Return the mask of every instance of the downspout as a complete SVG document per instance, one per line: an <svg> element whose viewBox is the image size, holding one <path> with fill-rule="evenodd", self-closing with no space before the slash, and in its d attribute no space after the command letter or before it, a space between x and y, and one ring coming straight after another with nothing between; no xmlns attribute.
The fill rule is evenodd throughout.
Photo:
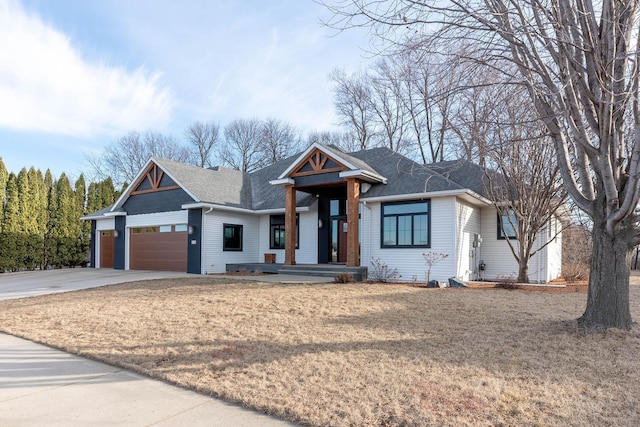
<svg viewBox="0 0 640 427"><path fill-rule="evenodd" d="M540 238L535 240L539 240L536 246L538 247L537 254L537 283L540 284L540 261L542 254L540 250L541 244L542 244L541 240L543 235L540 232Z"/></svg>

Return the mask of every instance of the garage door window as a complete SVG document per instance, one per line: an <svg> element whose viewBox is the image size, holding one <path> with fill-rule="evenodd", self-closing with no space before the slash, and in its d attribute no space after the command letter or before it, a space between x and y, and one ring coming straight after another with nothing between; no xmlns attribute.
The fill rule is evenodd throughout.
<svg viewBox="0 0 640 427"><path fill-rule="evenodd" d="M188 226L185 224L177 224L179 225L175 225L175 232L184 232L188 231Z"/></svg>
<svg viewBox="0 0 640 427"><path fill-rule="evenodd" d="M160 231L161 233L170 232L172 231L172 227L171 225L168 225L164 226L160 226Z"/></svg>
<svg viewBox="0 0 640 427"><path fill-rule="evenodd" d="M242 251L242 236L243 226L241 225L227 224L223 224L223 251Z"/></svg>

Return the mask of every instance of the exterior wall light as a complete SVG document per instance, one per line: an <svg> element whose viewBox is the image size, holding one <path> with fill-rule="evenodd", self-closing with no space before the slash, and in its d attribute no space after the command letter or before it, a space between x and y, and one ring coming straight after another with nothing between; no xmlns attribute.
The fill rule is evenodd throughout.
<svg viewBox="0 0 640 427"><path fill-rule="evenodd" d="M318 228L321 228L319 229L323 228L323 221L322 219L318 219Z"/></svg>
<svg viewBox="0 0 640 427"><path fill-rule="evenodd" d="M113 234L115 238L118 238L120 233L119 234L119 230L114 230L114 233Z"/></svg>
<svg viewBox="0 0 640 427"><path fill-rule="evenodd" d="M191 225L189 225L188 228L188 233L189 235L193 235L195 231L195 227Z"/></svg>

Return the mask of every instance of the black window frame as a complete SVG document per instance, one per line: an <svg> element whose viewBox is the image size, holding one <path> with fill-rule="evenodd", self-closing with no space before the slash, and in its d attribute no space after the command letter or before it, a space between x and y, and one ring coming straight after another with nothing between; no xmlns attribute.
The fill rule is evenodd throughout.
<svg viewBox="0 0 640 427"><path fill-rule="evenodd" d="M285 214L275 214L269 216L269 231L270 249L277 250L284 250L285 246L284 241L282 247L276 246L274 244L274 227L279 227L276 229L280 229L284 230L285 226L284 220ZM299 213L296 213L296 244L295 249L299 249L300 236L299 225ZM278 218L283 217L282 223L274 224L273 218Z"/></svg>
<svg viewBox="0 0 640 427"><path fill-rule="evenodd" d="M223 223L223 251L232 251L239 252L243 251L243 224L233 224ZM239 247L227 247L226 230L229 228L236 230L239 230Z"/></svg>
<svg viewBox="0 0 640 427"><path fill-rule="evenodd" d="M517 217L515 213L512 209L509 209L506 215L498 211L497 214L497 240L517 240L517 235L518 221ZM503 218L506 218L508 226L513 228L513 235L505 236L503 230L502 221L503 223ZM511 213L515 222L513 225L509 222L508 217Z"/></svg>
<svg viewBox="0 0 640 427"><path fill-rule="evenodd" d="M431 199L422 199L420 200L416 200L397 202L390 202L382 203L381 206L380 237L380 247L383 248L393 249L402 248L431 248ZM411 216L411 239L412 243L409 245L402 245L396 243L399 241L398 234L399 230L397 218ZM414 244L415 231L414 224L414 216L426 215L427 219L427 244ZM426 204L427 207L426 212L422 212L418 211L398 214L385 214L385 207L390 206L416 204ZM395 216L396 220L395 232L396 231L395 245L389 245L384 243L384 232L385 218L390 218Z"/></svg>

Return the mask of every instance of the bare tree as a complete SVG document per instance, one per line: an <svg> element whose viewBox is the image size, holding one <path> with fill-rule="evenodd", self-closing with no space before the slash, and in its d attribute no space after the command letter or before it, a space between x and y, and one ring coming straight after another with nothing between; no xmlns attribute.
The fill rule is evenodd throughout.
<svg viewBox="0 0 640 427"><path fill-rule="evenodd" d="M265 163L267 165L275 163L291 155L300 149L300 138L298 130L290 124L274 118L268 118L262 124L261 136L260 141Z"/></svg>
<svg viewBox="0 0 640 427"><path fill-rule="evenodd" d="M142 136L137 132L131 132L106 146L102 154L96 157L85 157L94 170L94 176L103 179L110 177L118 185L132 181L140 170L152 156L181 162L188 163L190 158L188 149L180 144L172 137L153 131L148 131Z"/></svg>
<svg viewBox="0 0 640 427"><path fill-rule="evenodd" d="M194 164L200 167L212 167L212 156L214 148L219 139L219 125L213 121L208 123L196 122L189 126L185 131L185 136L191 150Z"/></svg>
<svg viewBox="0 0 640 427"><path fill-rule="evenodd" d="M631 250L640 240L636 210L640 194L640 110L638 101L640 77L638 42L639 0L561 0L550 2L531 0L442 1L400 0L384 3L372 0L352 0L328 6L334 13L333 26L341 28L366 25L385 40L403 41L408 34L402 29L409 29L414 39L421 34L443 44L455 43L465 38L473 41L476 59L489 66L497 59L510 61L517 68L517 74L505 76L512 82L518 82L526 88L539 118L545 125L553 142L564 185L572 201L593 220L592 238L593 244L587 305L579 322L588 330L613 327L629 330L632 325L629 303L629 264ZM628 125L634 129L632 142L626 139L625 130ZM629 109L634 120L628 124L624 117ZM496 66L496 72L504 72Z"/></svg>
<svg viewBox="0 0 640 427"><path fill-rule="evenodd" d="M377 62L373 68L373 75L369 78L371 110L374 112L375 121L377 125L377 139L380 145L385 146L394 151L398 152L403 151L405 141L404 136L406 128L406 105L403 101L402 86L402 82L399 75L401 72L390 60L382 59Z"/></svg>
<svg viewBox="0 0 640 427"><path fill-rule="evenodd" d="M261 148L261 142L262 122L256 118L251 119L236 119L230 122L224 129L225 141L220 149L219 156L224 165L246 172L251 172L263 166L265 160Z"/></svg>
<svg viewBox="0 0 640 427"><path fill-rule="evenodd" d="M554 216L565 203L566 192L561 182L559 169L553 146L547 135L543 124L527 121L531 111L527 102L518 102L518 96L504 104L510 120L495 131L497 141L488 152L490 158L489 162L496 166L500 174L487 174L488 179L487 192L500 217L499 224L506 241L518 265L518 282L529 283L529 262L533 256L550 243L562 231L563 227ZM515 239L509 239L509 230L513 230ZM547 232L546 242L541 234Z"/></svg>
<svg viewBox="0 0 640 427"><path fill-rule="evenodd" d="M336 69L331 73L330 78L335 83L334 92L334 100L337 111L343 126L348 129L356 136L360 151L369 147L370 141L373 136L373 119L374 113L371 108L371 93L369 76L365 73L361 72L347 76L343 70Z"/></svg>

